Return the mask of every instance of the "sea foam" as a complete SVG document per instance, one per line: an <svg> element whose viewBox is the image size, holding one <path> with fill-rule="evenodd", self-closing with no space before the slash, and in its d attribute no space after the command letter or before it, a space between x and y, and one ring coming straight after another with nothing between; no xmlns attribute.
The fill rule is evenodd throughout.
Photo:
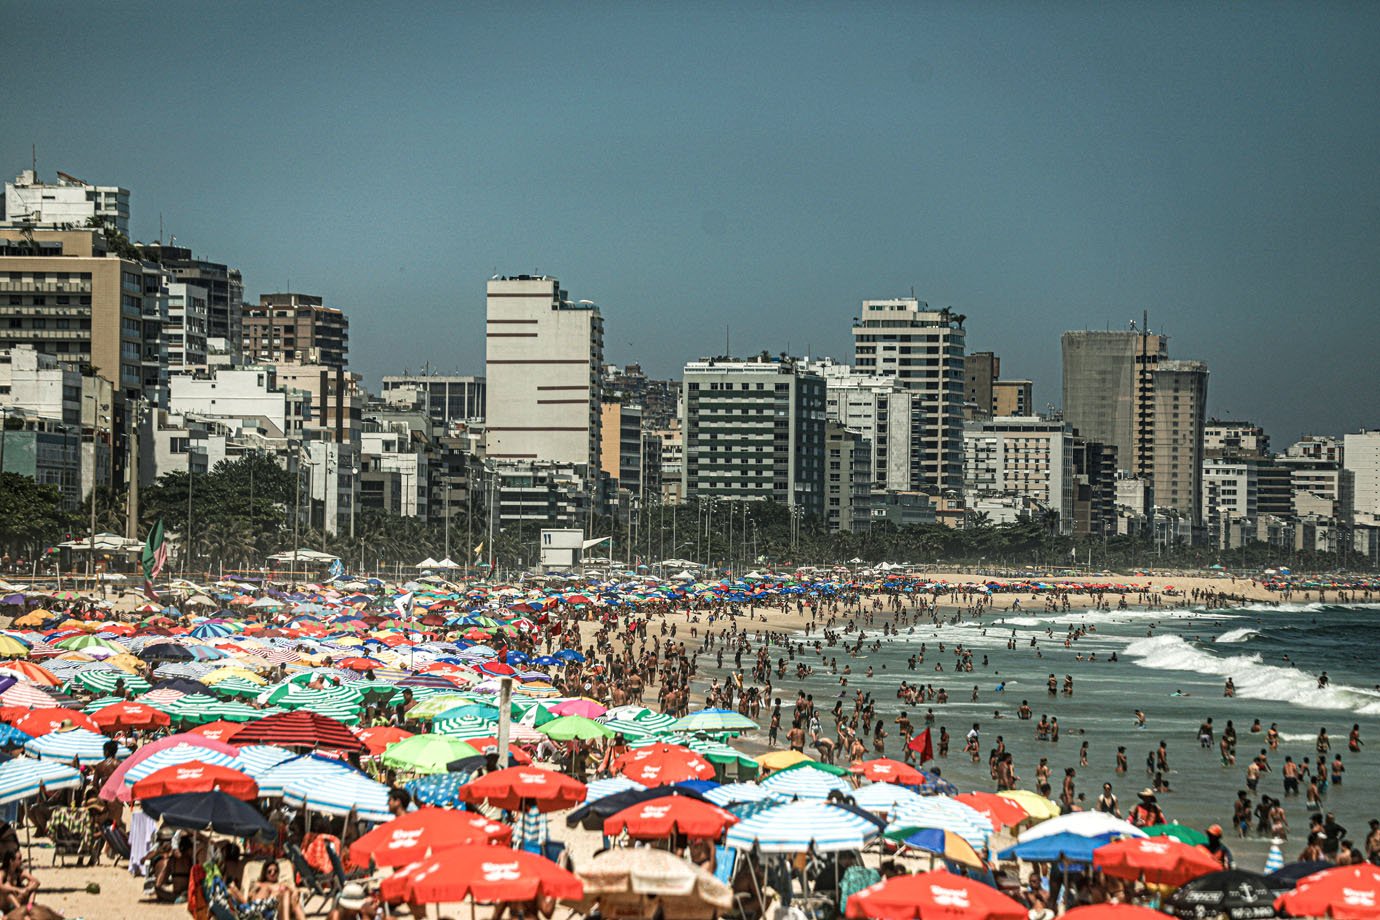
<svg viewBox="0 0 1380 920"><path fill-rule="evenodd" d="M1158 670L1196 672L1203 676L1232 677L1237 697L1285 702L1308 708L1328 710L1347 710L1366 715L1380 715L1380 691L1336 684L1319 689L1316 677L1291 666L1265 664L1260 655L1244 655L1221 657L1198 647L1178 636L1166 634L1132 641L1125 649L1125 655L1136 660L1138 666Z"/></svg>
<svg viewBox="0 0 1380 920"><path fill-rule="evenodd" d="M1221 644L1227 644L1242 643L1259 634L1258 630L1247 627L1234 629L1224 633L1216 638L1213 642Z"/></svg>

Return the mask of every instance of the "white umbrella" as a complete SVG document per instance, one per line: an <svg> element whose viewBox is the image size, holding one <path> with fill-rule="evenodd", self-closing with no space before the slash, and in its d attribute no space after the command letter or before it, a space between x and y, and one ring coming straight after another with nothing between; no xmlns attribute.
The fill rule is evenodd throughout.
<svg viewBox="0 0 1380 920"><path fill-rule="evenodd" d="M819 853L861 849L865 842L879 830L875 824L846 810L815 802L793 802L763 811L734 825L727 834L726 845L739 850L751 849L756 843L765 852L791 853L804 851L812 845Z"/></svg>
<svg viewBox="0 0 1380 920"><path fill-rule="evenodd" d="M1073 812L1046 820L1022 832L1017 839L1019 843L1063 833L1084 837L1096 837L1110 834L1132 837L1146 837L1145 832L1126 821L1102 812Z"/></svg>

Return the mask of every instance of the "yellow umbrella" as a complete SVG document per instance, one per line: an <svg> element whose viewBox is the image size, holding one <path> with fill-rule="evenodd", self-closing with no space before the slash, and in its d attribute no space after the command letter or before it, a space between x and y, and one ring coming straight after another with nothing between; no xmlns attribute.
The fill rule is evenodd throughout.
<svg viewBox="0 0 1380 920"><path fill-rule="evenodd" d="M69 651L55 656L55 660L73 661L80 662L91 662L96 659L79 651Z"/></svg>
<svg viewBox="0 0 1380 920"><path fill-rule="evenodd" d="M812 758L799 751L786 750L784 751L776 751L761 755L755 758L760 767L772 770L779 770L801 763L812 762Z"/></svg>
<svg viewBox="0 0 1380 920"><path fill-rule="evenodd" d="M28 657L29 653L29 648L12 636L0 634L0 657L13 658Z"/></svg>
<svg viewBox="0 0 1380 920"><path fill-rule="evenodd" d="M1025 809L1034 821L1040 821L1061 815L1061 807L1049 799L1029 790L1007 790L996 793L1001 796L1012 800Z"/></svg>
<svg viewBox="0 0 1380 920"><path fill-rule="evenodd" d="M358 637L346 637L336 640L336 644L349 647L356 647L364 644L364 640Z"/></svg>
<svg viewBox="0 0 1380 920"><path fill-rule="evenodd" d="M201 682L207 685L212 686L231 677L238 677L261 686L267 682L257 674L243 667L235 666L224 666L201 678Z"/></svg>
<svg viewBox="0 0 1380 920"><path fill-rule="evenodd" d="M14 625L23 627L36 626L40 626L47 622L52 616L51 612L41 608L37 608L21 616L14 621Z"/></svg>
<svg viewBox="0 0 1380 920"><path fill-rule="evenodd" d="M105 663L113 665L129 673L133 674L139 672L143 664L140 660L131 654L127 653L121 653L105 660Z"/></svg>

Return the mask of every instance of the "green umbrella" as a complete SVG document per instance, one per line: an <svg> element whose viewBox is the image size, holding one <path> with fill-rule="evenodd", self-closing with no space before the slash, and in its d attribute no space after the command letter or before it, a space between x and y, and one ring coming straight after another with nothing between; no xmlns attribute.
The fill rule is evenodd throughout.
<svg viewBox="0 0 1380 920"><path fill-rule="evenodd" d="M435 734L420 734L388 746L380 760L387 766L406 772L428 774L445 773L450 762L463 758L479 756L480 752L473 747L457 739Z"/></svg>
<svg viewBox="0 0 1380 920"><path fill-rule="evenodd" d="M126 651L123 647L109 640L90 634L83 634L66 638L56 643L57 647L67 650L79 650L91 647L97 647L119 652Z"/></svg>
<svg viewBox="0 0 1380 920"><path fill-rule="evenodd" d="M443 692L419 700L407 713L409 719L420 720L429 720L450 709L474 702L470 697L456 693ZM401 696L392 698L391 703L401 703Z"/></svg>
<svg viewBox="0 0 1380 920"><path fill-rule="evenodd" d="M244 678L236 676L231 676L221 680L211 687L212 692L223 697L241 697L250 699L258 697L264 690L262 686Z"/></svg>
<svg viewBox="0 0 1380 920"><path fill-rule="evenodd" d="M163 709L173 720L193 724L203 724L219 720L235 722L245 722L254 721L284 711L273 707L260 709L246 704L231 700L221 700L209 695L200 693L185 695Z"/></svg>
<svg viewBox="0 0 1380 920"><path fill-rule="evenodd" d="M141 693L151 688L149 682L143 678L120 670L88 670L76 673L68 684L69 688L74 684L89 692L104 693L108 694L114 692L117 683L122 682L124 688L134 693Z"/></svg>
<svg viewBox="0 0 1380 920"><path fill-rule="evenodd" d="M452 738L464 740L491 737L497 735L497 722L477 715L469 714L451 718L439 718L434 721L432 727L433 732Z"/></svg>
<svg viewBox="0 0 1380 920"><path fill-rule="evenodd" d="M676 721L673 727L674 731L693 732L755 731L759 729L758 722L731 710L702 710L690 714Z"/></svg>
<svg viewBox="0 0 1380 920"><path fill-rule="evenodd" d="M349 725L357 724L360 720L361 701L358 695L341 688L334 688L317 690L294 687L291 693L277 697L277 704L286 710L304 710L332 718Z"/></svg>
<svg viewBox="0 0 1380 920"><path fill-rule="evenodd" d="M1209 837L1203 832L1188 826L1176 823L1149 826L1142 828L1148 836L1156 837L1160 836L1169 837L1189 845L1206 845Z"/></svg>
<svg viewBox="0 0 1380 920"><path fill-rule="evenodd" d="M538 727L538 731L555 740L588 740L613 737L614 733L604 725L586 717L578 716L564 716L552 720Z"/></svg>
<svg viewBox="0 0 1380 920"><path fill-rule="evenodd" d="M605 726L616 734L621 734L628 739L645 739L647 744L659 741L673 742L677 739L670 738L664 731L634 719L615 719L604 722Z"/></svg>
<svg viewBox="0 0 1380 920"><path fill-rule="evenodd" d="M804 769L816 769L837 776L852 776L848 769L837 765L824 763L819 761L802 761L774 772L781 773L793 770Z"/></svg>

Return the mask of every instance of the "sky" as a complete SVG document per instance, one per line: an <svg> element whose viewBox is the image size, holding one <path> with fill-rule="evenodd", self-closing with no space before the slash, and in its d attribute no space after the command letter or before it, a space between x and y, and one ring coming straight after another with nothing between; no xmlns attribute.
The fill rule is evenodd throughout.
<svg viewBox="0 0 1380 920"><path fill-rule="evenodd" d="M744 3L687 3L4 3L7 92L0 96L0 170L7 178L28 167L36 144L39 169L131 189L135 239L168 238L244 271L247 299L284 288L321 295L351 317L351 365L374 386L381 374L408 371L483 373L485 281L494 274L555 274L573 298L597 301L606 321L605 359L669 377L701 355L787 351L851 359L850 324L863 299L910 295L966 314L968 351L997 351L1005 377L1032 377L1037 408L1060 404L1060 332L1123 327L1148 309L1152 330L1170 334L1170 355L1209 362L1211 412L1264 424L1279 449L1303 432L1336 433L1380 426L1380 53L1380 3Z"/></svg>

